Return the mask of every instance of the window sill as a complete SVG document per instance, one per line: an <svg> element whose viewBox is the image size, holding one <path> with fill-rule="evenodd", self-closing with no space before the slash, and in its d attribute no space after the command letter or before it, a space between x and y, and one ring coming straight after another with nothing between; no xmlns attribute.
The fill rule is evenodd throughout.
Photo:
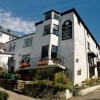
<svg viewBox="0 0 100 100"><path fill-rule="evenodd" d="M51 34L52 33L43 35L41 36L46 36Z"/></svg>
<svg viewBox="0 0 100 100"><path fill-rule="evenodd" d="M29 45L27 46L22 47L24 48L29 47L34 45Z"/></svg>
<svg viewBox="0 0 100 100"><path fill-rule="evenodd" d="M16 50L10 50L7 52L11 52Z"/></svg>
<svg viewBox="0 0 100 100"><path fill-rule="evenodd" d="M50 18L50 19L43 20L46 21L52 19L54 19L58 21L60 21L60 19L58 20L54 18Z"/></svg>
<svg viewBox="0 0 100 100"><path fill-rule="evenodd" d="M57 35L52 33L50 33L56 36L60 36L61 35Z"/></svg>

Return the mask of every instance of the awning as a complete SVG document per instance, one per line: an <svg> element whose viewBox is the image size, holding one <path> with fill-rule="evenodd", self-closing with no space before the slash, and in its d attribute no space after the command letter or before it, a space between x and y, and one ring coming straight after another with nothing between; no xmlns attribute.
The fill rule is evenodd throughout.
<svg viewBox="0 0 100 100"><path fill-rule="evenodd" d="M93 58L98 56L93 52L89 51L88 54L88 55L92 57Z"/></svg>

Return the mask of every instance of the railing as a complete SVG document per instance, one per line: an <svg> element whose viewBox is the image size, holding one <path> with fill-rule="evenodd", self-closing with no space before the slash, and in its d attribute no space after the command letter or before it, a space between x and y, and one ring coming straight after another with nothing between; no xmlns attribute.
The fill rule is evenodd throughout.
<svg viewBox="0 0 100 100"><path fill-rule="evenodd" d="M43 58L40 57L30 58L29 65L31 67L36 67L46 65L56 65L54 64L58 65L57 64L65 66L64 65L64 57L58 54L56 58L51 58L51 55L47 57Z"/></svg>

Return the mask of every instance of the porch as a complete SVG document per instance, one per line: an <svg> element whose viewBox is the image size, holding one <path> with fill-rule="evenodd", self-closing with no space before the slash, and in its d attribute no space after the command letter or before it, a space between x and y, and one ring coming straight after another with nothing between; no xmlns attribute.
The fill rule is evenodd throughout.
<svg viewBox="0 0 100 100"><path fill-rule="evenodd" d="M57 57L52 59L51 60L51 56L49 56L45 58L38 57L32 58L28 57L24 57L20 60L19 64L19 68L16 70L27 69L33 69L44 68L57 67L62 68L60 69L65 69L64 62L64 57L60 55L57 55Z"/></svg>
<svg viewBox="0 0 100 100"><path fill-rule="evenodd" d="M35 75L31 75L33 74L37 75L38 73L41 77L42 76L46 78L49 78L47 77L52 78L55 76L53 74L57 72L58 70L58 72L66 69L64 65L64 57L63 57L59 55L58 54L57 58L52 59L48 59L52 56L48 56L50 57L44 59L43 57L41 60L41 57L32 58L28 57L25 57L21 59L19 63L19 67L16 72L21 74L21 79L26 81L31 80L33 79L31 78Z"/></svg>

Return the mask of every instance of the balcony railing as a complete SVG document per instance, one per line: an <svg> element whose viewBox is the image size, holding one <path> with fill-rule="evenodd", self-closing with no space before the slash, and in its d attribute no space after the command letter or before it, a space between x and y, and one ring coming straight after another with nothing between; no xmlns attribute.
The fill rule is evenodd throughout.
<svg viewBox="0 0 100 100"><path fill-rule="evenodd" d="M28 67L26 63L26 67L29 68L33 68L36 67L34 68L41 66L45 66L49 65L47 66L51 65L62 66L64 66L64 57L60 55L57 55L57 57L52 59L51 58L51 54L50 56L43 58L39 57L31 58L30 59L28 66L29 65ZM21 63L20 66L22 69ZM23 65L24 65L24 64L23 63ZM25 68L25 67L24 66L24 68Z"/></svg>

